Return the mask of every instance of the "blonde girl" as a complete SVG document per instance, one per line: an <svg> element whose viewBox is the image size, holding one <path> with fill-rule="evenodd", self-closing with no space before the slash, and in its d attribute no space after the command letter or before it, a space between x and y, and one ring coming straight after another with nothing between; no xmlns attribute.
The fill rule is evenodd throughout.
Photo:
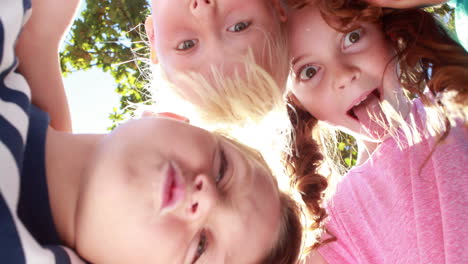
<svg viewBox="0 0 468 264"><path fill-rule="evenodd" d="M151 48L151 60L154 65L158 65L154 75L158 78L162 78L173 84L168 90L174 94L179 103L186 101L192 104L205 121L231 123L241 122L251 119L260 119L281 102L288 71L286 64L284 31L286 18L284 9L280 0L192 0L188 1L154 0L152 4L152 14L146 22L146 29ZM155 97L162 104L171 99L168 94L159 92ZM176 103L170 102L168 106L172 111L180 113L182 106L171 107ZM156 90L161 90L163 85L159 82L155 84ZM202 86L193 87L193 79ZM220 100L226 104L219 104ZM195 115L192 111L188 115Z"/></svg>
<svg viewBox="0 0 468 264"><path fill-rule="evenodd" d="M179 121L163 118L145 118L126 122L107 135L75 134L52 127L47 113L34 106L30 98L30 86L51 85L50 89L59 91L64 85L56 82L60 79L57 61L53 53L56 43L47 46L47 38L38 39L41 43L22 41L21 48L35 47L36 53L47 52L45 79L37 80L38 65L26 60L35 60L34 56L21 56L21 61L32 78L28 80L16 71L18 64L15 51L16 41L36 2L26 1L3 1L0 10L0 42L2 58L0 65L0 132L0 166L2 173L0 180L0 206L2 229L0 236L0 253L3 261L10 263L83 263L74 253L62 246L72 249L85 260L94 263L273 263L295 264L298 257L302 242L301 214L295 202L285 193L280 191L275 178L260 155L255 151L217 133L212 133ZM37 8L30 19L40 24L50 17L43 16L48 9ZM24 32L23 41L39 35L40 26L34 25ZM39 100L48 109L54 109L54 102L41 95ZM51 42L60 40L53 29Z"/></svg>

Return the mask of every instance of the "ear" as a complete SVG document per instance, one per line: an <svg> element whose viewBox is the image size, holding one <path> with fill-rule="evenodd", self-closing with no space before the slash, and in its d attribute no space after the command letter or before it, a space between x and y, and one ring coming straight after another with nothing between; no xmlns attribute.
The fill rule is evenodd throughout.
<svg viewBox="0 0 468 264"><path fill-rule="evenodd" d="M152 63L157 64L158 64L158 60L157 55L154 49L155 40L154 29L154 28L152 16L151 14L146 20L145 23L145 27L146 33L148 37L150 43L150 47L151 59Z"/></svg>
<svg viewBox="0 0 468 264"><path fill-rule="evenodd" d="M272 1L272 5L277 14L280 21L282 22L286 22L287 20L287 16L285 7L283 3L280 2L283 0L270 0Z"/></svg>

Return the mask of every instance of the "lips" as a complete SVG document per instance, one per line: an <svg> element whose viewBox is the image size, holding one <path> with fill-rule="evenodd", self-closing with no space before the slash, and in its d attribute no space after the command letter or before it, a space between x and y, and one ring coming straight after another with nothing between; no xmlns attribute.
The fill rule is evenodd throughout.
<svg viewBox="0 0 468 264"><path fill-rule="evenodd" d="M381 91L377 88L373 90L355 100L355 101L346 114L358 122L363 130L374 139L380 140L385 137L388 131L389 125L381 106L382 96Z"/></svg>
<svg viewBox="0 0 468 264"><path fill-rule="evenodd" d="M347 112L348 113L346 114L357 121L359 121L359 117L356 113L360 112L361 109L364 108L371 103L373 103L370 101L377 99L377 101L381 101L381 94L378 88L374 89L374 90L355 100L352 105Z"/></svg>
<svg viewBox="0 0 468 264"><path fill-rule="evenodd" d="M172 162L168 162L163 171L166 177L164 181L162 190L161 207L161 212L165 212L170 210L176 208L181 201L183 201L185 194L185 188L182 176L179 169Z"/></svg>

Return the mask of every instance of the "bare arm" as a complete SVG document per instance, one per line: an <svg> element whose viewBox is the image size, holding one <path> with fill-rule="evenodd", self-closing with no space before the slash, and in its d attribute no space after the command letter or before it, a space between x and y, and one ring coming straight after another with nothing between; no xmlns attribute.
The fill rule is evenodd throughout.
<svg viewBox="0 0 468 264"><path fill-rule="evenodd" d="M375 5L384 7L399 8L408 8L426 6L441 4L447 2L447 0L367 0L368 3Z"/></svg>
<svg viewBox="0 0 468 264"><path fill-rule="evenodd" d="M71 131L72 127L70 113L61 74L59 58L59 49L62 39L72 22L80 0L33 0L33 10L32 15L28 22L25 26L19 39L16 51L20 61L19 69L28 81L31 88L32 96L32 102L42 109L48 112L51 118L51 126L58 130L67 131Z"/></svg>

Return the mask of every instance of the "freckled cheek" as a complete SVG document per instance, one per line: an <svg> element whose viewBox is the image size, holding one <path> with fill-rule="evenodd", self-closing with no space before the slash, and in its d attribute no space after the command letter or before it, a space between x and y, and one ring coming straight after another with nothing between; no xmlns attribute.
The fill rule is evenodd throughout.
<svg viewBox="0 0 468 264"><path fill-rule="evenodd" d="M373 47L373 53L372 55L376 57L372 57L379 61L381 65L385 66L391 61L394 56L396 52L388 42L383 36L381 36L376 39L372 47Z"/></svg>
<svg viewBox="0 0 468 264"><path fill-rule="evenodd" d="M397 62L395 58L395 51L386 43L380 43L375 50L370 56L370 58L373 58L373 67L371 67L376 73L378 76L382 76L383 73L387 77L396 77L396 68Z"/></svg>
<svg viewBox="0 0 468 264"><path fill-rule="evenodd" d="M327 95L317 91L319 89L306 88L298 93L294 93L299 100L304 108L311 114L316 118L320 120L325 120L326 118L327 108L324 106L333 106L333 100L326 104L322 103L328 99ZM316 88L318 87L313 87Z"/></svg>
<svg viewBox="0 0 468 264"><path fill-rule="evenodd" d="M387 65L390 67L389 63L392 58L387 49L383 49L382 47L374 46L367 50L364 57L362 58L360 66L362 67L362 71L374 77L372 78L381 79L383 73L387 74L385 70L388 70Z"/></svg>
<svg viewBox="0 0 468 264"><path fill-rule="evenodd" d="M310 99L313 94L308 93L297 93L299 94L295 94L302 106L305 110L313 115L314 115L315 112L314 101Z"/></svg>
<svg viewBox="0 0 468 264"><path fill-rule="evenodd" d="M305 95L307 94L305 93L299 89L295 88L297 87L292 87L294 88L291 91L292 93L296 98L302 106L303 107L307 109L308 108L307 103L308 105L308 99L307 101Z"/></svg>

